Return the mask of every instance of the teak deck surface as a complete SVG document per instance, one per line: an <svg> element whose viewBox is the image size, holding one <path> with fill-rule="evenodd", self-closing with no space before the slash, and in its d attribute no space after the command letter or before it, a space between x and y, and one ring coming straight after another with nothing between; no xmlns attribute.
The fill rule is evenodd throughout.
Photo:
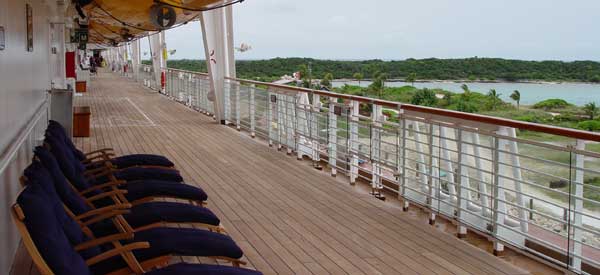
<svg viewBox="0 0 600 275"><path fill-rule="evenodd" d="M434 229L422 222L411 218L399 208L357 191L350 185L312 168L310 162L298 160L250 138L249 134L216 124L212 118L189 109L130 80L108 73L100 73L93 81L86 94L76 99L76 105L91 105L92 117L92 138L76 138L77 145L87 151L111 146L120 154L143 153L163 154L174 161L188 183L202 187L209 195L208 207L220 217L226 230L244 251L248 266L269 274L522 274L529 273L450 235ZM26 271L17 274L37 274L22 248L14 264ZM183 257L188 261L211 263L211 260Z"/></svg>

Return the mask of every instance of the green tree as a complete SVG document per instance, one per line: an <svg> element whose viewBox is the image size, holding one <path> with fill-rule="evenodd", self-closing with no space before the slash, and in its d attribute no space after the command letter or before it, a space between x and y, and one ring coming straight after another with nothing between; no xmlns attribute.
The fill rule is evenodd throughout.
<svg viewBox="0 0 600 275"><path fill-rule="evenodd" d="M331 81L333 80L333 75L330 73L326 73L322 80L321 79L321 83L320 81L321 86L326 87L329 89L333 88L332 87Z"/></svg>
<svg viewBox="0 0 600 275"><path fill-rule="evenodd" d="M461 88L464 92L465 93L471 92L470 91L470 90L467 84L463 84L462 83Z"/></svg>
<svg viewBox="0 0 600 275"><path fill-rule="evenodd" d="M500 102L502 102L502 100L500 98L501 94L497 93L497 92L495 89L491 89L488 94L487 94L490 106L492 110L496 110L497 107Z"/></svg>
<svg viewBox="0 0 600 275"><path fill-rule="evenodd" d="M521 96L519 91L518 90L514 90L514 91L510 96L511 99L515 101L517 105L517 109L519 109Z"/></svg>
<svg viewBox="0 0 600 275"><path fill-rule="evenodd" d="M361 81L364 77L365 76L361 73L354 73L353 78L358 81L359 86L361 86Z"/></svg>
<svg viewBox="0 0 600 275"><path fill-rule="evenodd" d="M374 78L372 83L368 88L369 92L375 95L380 99L385 88L385 80L387 79L387 75L383 73L377 72L378 73L374 74Z"/></svg>
<svg viewBox="0 0 600 275"><path fill-rule="evenodd" d="M438 100L435 93L431 90L424 88L425 89L417 90L417 91L413 96L411 100L411 104L418 105L431 106L435 106Z"/></svg>
<svg viewBox="0 0 600 275"><path fill-rule="evenodd" d="M412 84L410 85L414 87L414 82L415 82L417 78L417 74L415 73L410 73L405 79L406 83L407 82Z"/></svg>
<svg viewBox="0 0 600 275"><path fill-rule="evenodd" d="M594 120L594 117L600 112L600 108L597 106L595 102L591 102L584 105L583 110L584 111L586 115L588 115L590 120Z"/></svg>
<svg viewBox="0 0 600 275"><path fill-rule="evenodd" d="M298 71L300 74L300 78L302 79L306 79L308 76L308 69L306 64L302 64L298 67Z"/></svg>

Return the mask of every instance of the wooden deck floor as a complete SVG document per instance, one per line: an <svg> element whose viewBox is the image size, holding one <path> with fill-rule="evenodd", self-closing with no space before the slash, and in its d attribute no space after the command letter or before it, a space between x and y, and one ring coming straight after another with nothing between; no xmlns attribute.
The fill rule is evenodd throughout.
<svg viewBox="0 0 600 275"><path fill-rule="evenodd" d="M102 72L93 81L88 93L76 99L77 105L90 105L92 110L92 138L77 138L76 143L86 151L112 146L119 153L150 153L163 154L175 161L188 183L200 186L209 194L209 206L221 219L227 231L243 249L250 267L268 274L523 274L529 273L452 236L434 229L408 215L392 204L377 200L342 181L312 169L309 162L302 162L252 139L248 135L214 123L209 117L188 109L129 80Z"/></svg>

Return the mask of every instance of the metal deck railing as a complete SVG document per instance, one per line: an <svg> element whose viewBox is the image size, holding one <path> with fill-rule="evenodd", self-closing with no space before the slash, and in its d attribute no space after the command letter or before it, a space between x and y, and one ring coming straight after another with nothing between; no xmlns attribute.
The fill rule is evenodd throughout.
<svg viewBox="0 0 600 275"><path fill-rule="evenodd" d="M375 196L383 197L386 190L397 195L407 209L410 203L430 210L430 222L440 215L457 223L459 235L466 234L467 228L486 235L494 240L494 250L501 251L504 245L509 245L578 273L594 273L600 271L600 154L586 149L587 145L600 142L600 134L569 129L367 98L241 79L227 78L224 85L225 119L239 129L263 138L270 144L294 154L299 158L308 157L318 166L319 161L327 161L333 175L341 173L347 175L351 184L361 179L370 183ZM209 114L213 112L212 102L208 98L210 84L208 74L164 68L166 82L164 94L191 108ZM154 89L158 86L150 66L142 66L137 80ZM547 142L525 137L519 133L542 133L550 138Z"/></svg>

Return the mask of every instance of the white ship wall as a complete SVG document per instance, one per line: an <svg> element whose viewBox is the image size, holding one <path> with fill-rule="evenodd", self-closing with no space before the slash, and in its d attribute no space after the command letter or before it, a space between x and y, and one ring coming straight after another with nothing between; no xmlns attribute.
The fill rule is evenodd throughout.
<svg viewBox="0 0 600 275"><path fill-rule="evenodd" d="M10 216L10 207L21 188L18 181L25 166L29 164L32 156L32 148L43 133L47 121L45 104L46 92L50 87L49 62L50 51L49 46L49 31L48 8L44 5L42 0L0 0L0 26L5 28L6 48L0 51L0 240L0 274L9 274L12 261L20 239ZM33 12L33 52L27 51L27 26L26 7L27 3L31 5Z"/></svg>

